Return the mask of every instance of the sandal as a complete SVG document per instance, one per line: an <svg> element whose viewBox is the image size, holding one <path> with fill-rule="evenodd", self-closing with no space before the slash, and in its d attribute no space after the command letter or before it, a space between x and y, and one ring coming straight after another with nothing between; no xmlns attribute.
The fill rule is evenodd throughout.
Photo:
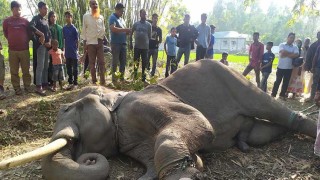
<svg viewBox="0 0 320 180"><path fill-rule="evenodd" d="M17 89L16 91L15 89L15 94L18 95L22 95L22 90L21 89Z"/></svg>
<svg viewBox="0 0 320 180"><path fill-rule="evenodd" d="M35 92L36 93L40 95L41 96L46 96L45 91L42 89L36 89Z"/></svg>

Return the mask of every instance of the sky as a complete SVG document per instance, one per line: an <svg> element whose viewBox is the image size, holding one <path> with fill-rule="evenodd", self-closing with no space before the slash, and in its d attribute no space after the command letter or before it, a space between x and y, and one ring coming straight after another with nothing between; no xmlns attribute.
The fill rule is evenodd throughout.
<svg viewBox="0 0 320 180"><path fill-rule="evenodd" d="M200 17L202 13L207 13L211 12L213 8L216 1L217 0L182 0L182 2L187 8L190 12L191 19L191 23L193 23L197 21L200 21ZM283 1L279 0L256 0L263 11L266 12L270 4L273 3L277 4L279 7L283 7L288 6L291 8L293 7L294 1L295 0L287 0ZM231 1L235 1L237 0L233 0ZM199 19L194 19L197 18Z"/></svg>

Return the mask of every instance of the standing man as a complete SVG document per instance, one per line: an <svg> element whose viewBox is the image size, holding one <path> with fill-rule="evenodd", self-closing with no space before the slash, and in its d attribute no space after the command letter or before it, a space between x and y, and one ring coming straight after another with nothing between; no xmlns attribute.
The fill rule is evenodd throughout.
<svg viewBox="0 0 320 180"><path fill-rule="evenodd" d="M320 31L318 31L317 34L317 41L316 41L313 43L311 45L308 49L306 56L304 67L305 71L310 71L312 70L312 66L313 60L315 56L317 48L320 46ZM318 87L312 89L312 85L311 88L311 93L310 91L311 96L305 100L306 101L304 102L313 101L314 97L318 88L319 91L319 84ZM315 71L311 72L314 73L315 73ZM311 75L314 76L314 75L315 74Z"/></svg>
<svg viewBox="0 0 320 180"><path fill-rule="evenodd" d="M158 18L158 14L153 14L152 17L152 31L151 38L149 42L149 46L148 61L148 71L150 68L150 59L152 56L152 65L151 76L154 76L155 73L158 56L158 52L159 44L161 43L162 39L162 32L161 28L157 26Z"/></svg>
<svg viewBox="0 0 320 180"><path fill-rule="evenodd" d="M254 70L256 77L256 82L258 87L260 87L260 64L261 64L264 52L264 45L260 42L259 41L259 34L258 32L254 32L253 35L253 42L250 46L249 53L249 64L246 68L242 74L245 76L252 70Z"/></svg>
<svg viewBox="0 0 320 180"><path fill-rule="evenodd" d="M95 84L97 83L96 72L96 63L98 64L99 68L100 81L100 85L105 85L105 71L106 73L105 64L103 50L103 40L105 33L105 28L104 19L102 15L100 15L100 11L97 0L90 0L90 6L91 12L88 13L83 15L83 22L82 26L83 26L81 37L84 41L84 51L87 51L89 58L89 65L92 79L92 83Z"/></svg>
<svg viewBox="0 0 320 180"><path fill-rule="evenodd" d="M211 38L211 30L210 26L206 24L207 16L208 15L204 13L202 14L201 15L201 24L197 27L198 33L199 33L197 38L195 41L196 45L197 43L196 54L196 59L197 61L204 58L207 52L207 50L209 46Z"/></svg>
<svg viewBox="0 0 320 180"><path fill-rule="evenodd" d="M132 36L134 32L135 37L134 52L134 62L135 62L134 66L134 70L135 78L137 77L137 73L139 65L139 60L141 56L142 62L142 81L145 82L146 77L145 70L147 65L148 57L149 41L151 37L151 34L152 28L150 23L146 21L146 12L143 8L140 11L140 21L134 23L132 29L132 31L130 37L130 49L133 49L132 40Z"/></svg>
<svg viewBox="0 0 320 180"><path fill-rule="evenodd" d="M120 79L124 81L125 68L126 64L127 42L126 36L131 33L131 29L127 28L126 29L125 23L122 17L124 10L125 6L121 3L117 3L115 7L115 12L111 15L109 19L109 23L111 38L112 63L112 82L116 82L115 73L117 70L117 65L119 62L119 70L121 74Z"/></svg>
<svg viewBox="0 0 320 180"><path fill-rule="evenodd" d="M63 28L63 35L65 51L66 64L67 68L68 80L69 85L67 89L68 90L72 90L77 88L78 82L78 52L79 34L78 30L74 25L72 22L73 20L73 15L69 10L64 13L66 24Z"/></svg>
<svg viewBox="0 0 320 180"><path fill-rule="evenodd" d="M306 57L306 61L304 65L304 69L307 71L311 71L312 67L313 58L314 58L317 48L320 46L320 31L318 31L317 34L317 41L316 41L313 43L311 45L308 49Z"/></svg>
<svg viewBox="0 0 320 180"><path fill-rule="evenodd" d="M25 91L30 93L31 76L29 71L30 65L29 41L30 40L29 35L30 31L29 30L29 21L22 17L21 16L21 4L16 1L12 1L11 6L12 16L4 20L3 25L3 29L4 35L8 41L9 47L9 62L11 77L11 81L16 95L21 95L22 93L20 86L19 67L21 67L23 75L22 76Z"/></svg>
<svg viewBox="0 0 320 180"><path fill-rule="evenodd" d="M205 57L209 59L213 59L214 57L214 51L213 46L214 48L215 39L214 35L215 29L216 27L214 25L210 25L211 31L211 37L209 46L207 50L206 55Z"/></svg>
<svg viewBox="0 0 320 180"><path fill-rule="evenodd" d="M185 14L184 19L184 23L178 26L177 26L176 30L178 35L178 40L177 45L179 48L177 55L177 64L179 64L181 58L184 53L184 65L188 64L191 50L194 49L194 42L195 40L198 36L198 32L196 28L192 25L188 24L190 23L190 16L189 14ZM176 68L175 71L177 68L176 66Z"/></svg>
<svg viewBox="0 0 320 180"><path fill-rule="evenodd" d="M48 50L51 46L51 35L47 19L44 18L47 14L48 9L47 5L43 2L39 2L38 4L38 8L40 13L36 16L34 16L30 23L30 27L34 34L34 43L33 47L35 48L37 56L36 64L34 64L36 69L34 76L36 76L36 88L35 92L42 96L46 96L45 92L43 88L47 88L48 82L48 67L49 63Z"/></svg>
<svg viewBox="0 0 320 180"><path fill-rule="evenodd" d="M291 76L293 66L292 63L292 59L297 58L299 55L299 50L297 46L292 43L295 41L295 33L290 32L287 38L287 42L279 44L279 59L276 76L276 80L273 87L271 97L276 97L280 83L281 83L282 80L282 86L280 94L280 98L283 100L286 100L286 96L285 94L287 90Z"/></svg>

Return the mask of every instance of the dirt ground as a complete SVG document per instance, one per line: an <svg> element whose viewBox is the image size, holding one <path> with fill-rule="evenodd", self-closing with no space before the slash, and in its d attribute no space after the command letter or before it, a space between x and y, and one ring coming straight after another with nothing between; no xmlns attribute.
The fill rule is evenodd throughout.
<svg viewBox="0 0 320 180"><path fill-rule="evenodd" d="M223 152L216 152L208 154L201 154L205 167L204 172L208 179L314 179L320 179L320 158L313 156L313 147L314 139L303 135L289 133L280 139L268 145L261 147L252 147L249 153L243 153L236 148L232 148ZM52 132L52 128L60 105L65 103L72 102L79 89L71 92L63 91L52 93L45 97L40 97L34 94L25 94L21 96L15 96L13 91L9 84L9 79L8 75L5 85L9 88L7 99L0 101L0 108L4 111L0 116L0 161L8 158L34 149L47 143ZM123 156L109 158L111 169L109 180L117 179L126 180L139 178L145 171L143 166L130 158ZM42 179L40 161L36 161L16 168L0 171L0 179L6 180L21 179ZM311 104L300 102L300 98L285 101L277 100L294 110L301 110L310 106ZM239 65L231 64L232 67L242 71L245 66ZM273 83L275 71L269 80L269 87ZM83 80L81 87L87 86L88 82ZM249 76L254 77L253 73ZM255 78L248 78L251 80Z"/></svg>

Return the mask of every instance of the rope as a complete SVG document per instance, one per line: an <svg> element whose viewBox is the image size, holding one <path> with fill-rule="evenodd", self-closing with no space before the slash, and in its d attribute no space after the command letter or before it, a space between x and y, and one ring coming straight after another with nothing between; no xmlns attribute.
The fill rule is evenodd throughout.
<svg viewBox="0 0 320 180"><path fill-rule="evenodd" d="M316 106L316 104L314 104L309 107L299 112L301 113L305 112L312 108Z"/></svg>
<svg viewBox="0 0 320 180"><path fill-rule="evenodd" d="M305 114L307 116L316 114L320 111L316 110L318 111L315 111Z"/></svg>
<svg viewBox="0 0 320 180"><path fill-rule="evenodd" d="M297 115L295 112L291 112L288 122L289 125L291 126L294 120L296 119Z"/></svg>

